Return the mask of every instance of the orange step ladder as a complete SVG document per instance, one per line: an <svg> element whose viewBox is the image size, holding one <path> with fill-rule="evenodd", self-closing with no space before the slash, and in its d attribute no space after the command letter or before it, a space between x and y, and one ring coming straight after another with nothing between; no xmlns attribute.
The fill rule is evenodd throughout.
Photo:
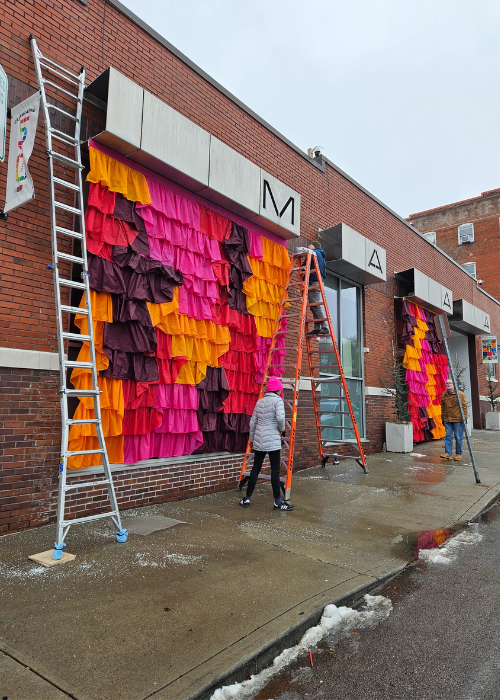
<svg viewBox="0 0 500 700"><path fill-rule="evenodd" d="M312 394L320 460L324 468L331 457L337 465L340 459L355 459L364 471L368 473L365 457L351 402L324 290L323 282L316 257L311 251L293 254L269 351L263 380L258 399L263 397L271 369L277 367L294 367L293 400L284 399L288 437L282 437L282 447L281 462L285 472L280 478L281 486L286 501L290 498L293 466L303 347L303 342L305 338ZM334 415L350 417L351 426L342 426L342 430L349 430L354 434L356 442L324 439L321 432L326 428L337 428L321 418ZM287 352L296 351L296 361L280 363L273 362L274 353L283 349L275 345L280 335L298 334L297 347L287 347ZM321 386L325 384L336 384L339 388L339 396L332 397L338 404L338 410L325 410L321 405ZM320 336L332 344L320 349L312 349L318 340L318 336L308 336L306 327L311 323L320 323L327 320L329 334ZM237 490L241 491L249 478L251 470L250 460L251 448L248 440ZM348 444L353 446L357 443L358 453L353 455L343 455L329 449L336 446ZM307 317L307 310L314 306L323 306L327 317L316 319ZM308 303L308 291L319 289L322 301L315 303ZM298 319L297 327L281 330L282 319L292 321ZM318 283L310 287L309 283L311 271L316 273ZM260 473L259 479L270 480L270 475ZM292 314L285 311L285 306L292 306ZM321 356L327 356L327 364L321 363ZM298 305L300 310L295 311Z"/></svg>

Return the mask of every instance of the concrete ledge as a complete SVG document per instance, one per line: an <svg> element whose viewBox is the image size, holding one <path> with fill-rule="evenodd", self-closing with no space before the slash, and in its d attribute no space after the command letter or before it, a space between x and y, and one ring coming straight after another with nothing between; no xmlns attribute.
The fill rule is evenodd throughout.
<svg viewBox="0 0 500 700"><path fill-rule="evenodd" d="M56 353L45 352L39 351L0 347L0 367L10 368L31 369L40 370L59 371L59 355Z"/></svg>

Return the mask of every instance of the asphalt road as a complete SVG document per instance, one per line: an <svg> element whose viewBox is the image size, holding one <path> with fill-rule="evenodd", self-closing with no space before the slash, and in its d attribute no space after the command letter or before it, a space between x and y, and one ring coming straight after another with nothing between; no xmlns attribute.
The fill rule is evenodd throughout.
<svg viewBox="0 0 500 700"><path fill-rule="evenodd" d="M321 644L313 653L314 667L310 666L309 655L303 655L286 671L275 678L253 700L425 700L500 700L500 507L496 505L483 515L477 528L483 539L476 544L460 547L455 561L447 565L427 565L420 562L386 585L379 593L391 599L394 609L391 615L376 628L350 632L348 637L333 639Z"/></svg>

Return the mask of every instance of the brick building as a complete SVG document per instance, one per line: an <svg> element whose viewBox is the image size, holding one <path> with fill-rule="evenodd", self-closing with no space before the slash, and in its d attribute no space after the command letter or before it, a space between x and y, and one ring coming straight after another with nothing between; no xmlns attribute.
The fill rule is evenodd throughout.
<svg viewBox="0 0 500 700"><path fill-rule="evenodd" d="M483 291L461 266L321 154L311 158L238 100L116 0L33 2L6 0L0 30L1 62L9 78L9 106L14 106L37 89L28 35L33 31L44 54L75 72L84 63L88 72L82 129L83 157L87 161L93 148L147 178L269 240L280 241L290 248L321 237L329 257L327 285L330 311L334 315L351 393L368 454L382 449L385 421L391 418L392 404L381 387L392 385L390 361L393 341L401 345L402 298L411 299L433 312L447 312L464 339L474 426L481 427L485 405L480 403L485 378L478 338L486 322L494 334L500 331L499 302ZM35 526L55 520L58 454L60 439L57 354L52 277L45 267L51 258L46 161L41 120L30 167L37 198L0 221L1 258L0 389L2 394L0 433L2 440L0 533ZM241 454L224 451L117 463L113 467L120 508L184 498L234 487L241 462ZM295 465L302 469L317 463L310 392L304 391L301 400ZM73 514L97 512L105 495L96 492L70 503ZM270 190L281 203L275 212L262 210ZM348 437L342 425L332 427L331 440ZM0 191L3 196L8 165L0 163ZM73 480L98 471L94 466L73 473ZM476 314L472 323L461 317L466 306ZM201 172L206 155L209 181ZM150 119L155 128L144 129ZM179 150L180 137L188 135Z"/></svg>
<svg viewBox="0 0 500 700"><path fill-rule="evenodd" d="M410 215L407 220L432 242L456 261L481 284L482 289L497 299L500 298L500 278L498 274L498 263L500 259L500 189L484 192L479 196Z"/></svg>

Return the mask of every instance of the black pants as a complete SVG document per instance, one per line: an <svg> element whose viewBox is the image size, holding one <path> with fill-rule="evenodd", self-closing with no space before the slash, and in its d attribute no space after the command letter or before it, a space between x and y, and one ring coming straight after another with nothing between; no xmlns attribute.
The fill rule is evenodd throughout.
<svg viewBox="0 0 500 700"><path fill-rule="evenodd" d="M269 456L271 467L271 484L274 498L276 499L280 498L280 469L281 459L280 461L281 450L269 451L269 452L254 450L254 458L253 465L249 479L246 492L246 497L250 498L255 488L259 474L261 470L264 459L267 453Z"/></svg>

